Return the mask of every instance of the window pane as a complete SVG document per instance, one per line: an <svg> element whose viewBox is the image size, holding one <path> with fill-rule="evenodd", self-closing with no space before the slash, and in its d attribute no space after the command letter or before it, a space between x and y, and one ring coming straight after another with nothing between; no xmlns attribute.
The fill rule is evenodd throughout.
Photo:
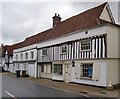
<svg viewBox="0 0 120 99"><path fill-rule="evenodd" d="M31 53L31 59L35 58L34 57L34 53L32 51Z"/></svg>
<svg viewBox="0 0 120 99"><path fill-rule="evenodd" d="M43 49L42 52L42 54L43 56L47 56L47 49Z"/></svg>
<svg viewBox="0 0 120 99"><path fill-rule="evenodd" d="M61 48L61 53L67 53L68 47L67 49L67 45L62 45Z"/></svg>
<svg viewBox="0 0 120 99"><path fill-rule="evenodd" d="M83 72L82 77L92 78L93 66L93 64L82 64L82 74Z"/></svg>
<svg viewBox="0 0 120 99"><path fill-rule="evenodd" d="M43 74L44 70L44 65L41 65L41 71Z"/></svg>
<svg viewBox="0 0 120 99"><path fill-rule="evenodd" d="M62 64L54 64L54 74L58 75L62 75L62 68L63 68Z"/></svg>
<svg viewBox="0 0 120 99"><path fill-rule="evenodd" d="M80 47L81 51L91 50L90 49L91 47L90 40L85 40L81 42L81 47L80 45L81 49Z"/></svg>

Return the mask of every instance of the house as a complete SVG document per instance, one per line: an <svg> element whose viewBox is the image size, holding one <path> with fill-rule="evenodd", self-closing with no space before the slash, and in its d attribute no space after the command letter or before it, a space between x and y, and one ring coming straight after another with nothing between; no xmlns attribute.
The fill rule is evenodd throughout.
<svg viewBox="0 0 120 99"><path fill-rule="evenodd" d="M2 43L0 50L0 55L1 65L4 69L5 71L9 71L15 73L15 68L13 71L12 67L13 69L13 53L14 45L3 45ZM10 71L10 69L11 69L11 70Z"/></svg>
<svg viewBox="0 0 120 99"><path fill-rule="evenodd" d="M120 62L120 57L118 53L118 39L119 35L118 31L120 30L120 25L115 24L115 22L110 9L108 3L104 3L104 4L98 6L72 17L66 20L62 21L60 15L55 14L53 18L53 24L52 28L27 38L23 41L17 44L13 50L13 62L15 66L15 70L19 69L22 70L26 70L28 75L32 77L39 78L48 78L54 80L62 80L66 82L72 82L93 85L106 87L110 82L114 85L118 83L120 83L118 80L118 62Z"/></svg>
<svg viewBox="0 0 120 99"><path fill-rule="evenodd" d="M15 73L15 69L16 71L15 66L13 62L13 51L15 47L15 44L11 45L6 45L5 48L6 49L5 52L5 61L6 59L5 64L5 70L6 70L12 73Z"/></svg>
<svg viewBox="0 0 120 99"><path fill-rule="evenodd" d="M35 79L37 74L36 73L37 69L36 71L37 67L37 49L36 44L31 44L33 45L26 46L26 44L30 44L32 42L30 40L32 39L28 38L30 39L26 38L26 40L17 44L16 43L16 47L13 52L14 53L13 56L13 60L15 67L16 70L21 70L21 76L22 74L22 70L26 70L26 74L27 74L32 77L35 77Z"/></svg>
<svg viewBox="0 0 120 99"><path fill-rule="evenodd" d="M0 50L0 66L5 67L5 47L2 43L1 45Z"/></svg>
<svg viewBox="0 0 120 99"><path fill-rule="evenodd" d="M119 60L118 51L118 31L120 28L120 26L115 24L115 22L109 7L108 3L104 3L104 4L86 11L61 22L61 18L60 16L56 14L53 18L53 27L45 32L43 32L47 34L45 40L40 42L37 44L38 54L38 77L49 78L55 80L62 80L66 82L72 82L86 84L91 85L102 86L106 87L111 81L113 85L118 83L118 64ZM116 39L113 41L114 37Z"/></svg>

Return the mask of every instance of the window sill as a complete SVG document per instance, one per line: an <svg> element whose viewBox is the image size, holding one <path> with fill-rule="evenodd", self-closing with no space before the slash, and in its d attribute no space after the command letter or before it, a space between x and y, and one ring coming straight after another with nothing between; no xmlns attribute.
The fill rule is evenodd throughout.
<svg viewBox="0 0 120 99"><path fill-rule="evenodd" d="M93 50L89 49L91 50L80 50L80 52L87 52L85 51L90 52Z"/></svg>
<svg viewBox="0 0 120 99"><path fill-rule="evenodd" d="M82 78L84 77L78 79L83 80L88 80L93 81L92 78Z"/></svg>
<svg viewBox="0 0 120 99"><path fill-rule="evenodd" d="M61 53L61 55L69 54L67 52L65 53Z"/></svg>

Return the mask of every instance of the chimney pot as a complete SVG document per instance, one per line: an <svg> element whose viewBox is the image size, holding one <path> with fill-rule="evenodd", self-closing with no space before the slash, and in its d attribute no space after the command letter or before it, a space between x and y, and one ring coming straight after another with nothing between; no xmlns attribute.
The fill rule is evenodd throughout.
<svg viewBox="0 0 120 99"><path fill-rule="evenodd" d="M55 16L51 17L53 18L53 27L54 27L61 22L61 18L59 14L57 15L55 12Z"/></svg>

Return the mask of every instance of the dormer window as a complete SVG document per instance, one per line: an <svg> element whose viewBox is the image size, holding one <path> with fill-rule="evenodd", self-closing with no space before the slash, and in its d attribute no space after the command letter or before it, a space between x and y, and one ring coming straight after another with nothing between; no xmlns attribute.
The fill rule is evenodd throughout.
<svg viewBox="0 0 120 99"><path fill-rule="evenodd" d="M80 42L80 51L91 51L91 40L84 40Z"/></svg>
<svg viewBox="0 0 120 99"><path fill-rule="evenodd" d="M42 50L42 56L47 56L47 48L46 48Z"/></svg>

